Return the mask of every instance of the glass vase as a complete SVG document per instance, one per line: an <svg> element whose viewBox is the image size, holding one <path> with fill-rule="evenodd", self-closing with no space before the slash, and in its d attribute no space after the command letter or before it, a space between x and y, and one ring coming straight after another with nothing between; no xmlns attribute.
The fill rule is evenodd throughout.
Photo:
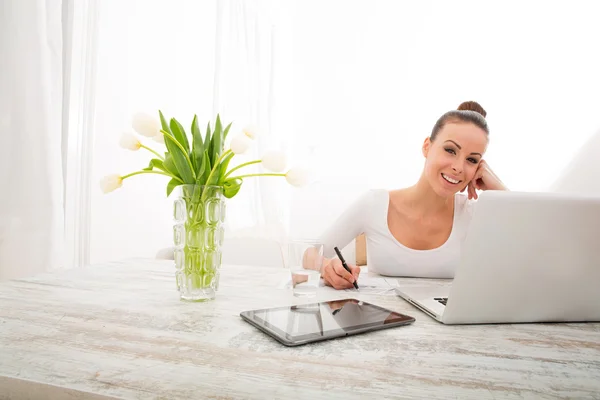
<svg viewBox="0 0 600 400"><path fill-rule="evenodd" d="M205 301L214 299L218 288L222 255L221 251L224 237L223 223L225 219L225 200L222 187L218 186L188 185L179 185L175 190L176 197L174 201L174 255L176 270L176 281L181 300L189 301Z"/></svg>

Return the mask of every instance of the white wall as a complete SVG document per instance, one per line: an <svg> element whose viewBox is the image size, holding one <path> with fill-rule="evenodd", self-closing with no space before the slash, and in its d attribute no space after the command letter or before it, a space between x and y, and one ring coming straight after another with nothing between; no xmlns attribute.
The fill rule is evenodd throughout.
<svg viewBox="0 0 600 400"><path fill-rule="evenodd" d="M600 129L586 141L578 150L572 159L560 174L555 182L551 185L550 190L562 193L569 193L581 195L585 195L600 196Z"/></svg>

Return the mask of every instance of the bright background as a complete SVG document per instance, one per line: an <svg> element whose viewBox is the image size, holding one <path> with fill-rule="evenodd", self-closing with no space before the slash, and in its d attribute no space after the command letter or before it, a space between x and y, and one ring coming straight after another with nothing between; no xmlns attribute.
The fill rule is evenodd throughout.
<svg viewBox="0 0 600 400"><path fill-rule="evenodd" d="M196 113L203 127L219 113L225 122L233 121L232 136L247 124L257 124L262 131L251 153L234 162L253 160L270 148L286 150L292 165L310 166L314 177L310 186L300 189L290 187L283 179L249 179L228 206L227 237L316 237L347 205L368 188L400 188L416 182L423 164L420 148L439 116L467 100L476 100L487 110L491 141L486 160L511 190L548 191L560 179L585 185L596 182L600 164L589 146L594 133L600 132L600 55L598 48L600 4L596 1L504 1L280 0L39 0L35 2L8 1L0 3L0 132L0 181L9 194L0 197L0 278L8 271L46 269L55 266L74 266L132 257L150 257L171 244L171 199L165 197L166 176L137 176L113 193L103 195L97 182L108 173L124 174L147 166L149 153L126 151L117 145L122 132L131 130L131 114L140 111L156 114L158 109L188 126ZM588 161L575 180L563 177L565 169L584 154ZM22 251L34 242L38 252Z"/></svg>
<svg viewBox="0 0 600 400"><path fill-rule="evenodd" d="M595 20L597 7L594 2L550 2L544 1L483 3L474 1L302 1L226 1L222 2L148 1L109 2L101 15L98 113L94 150L93 182L110 171L125 172L144 164L148 155L127 153L116 146L121 131L128 128L130 114L138 110L153 112L159 107L188 125L194 112L206 122L219 112L238 129L247 123L259 123L271 140L260 142L255 155L270 147L286 149L293 160L311 167L316 177L311 187L293 190L281 181L265 178L245 186L229 207L229 235L241 230L248 234L268 235L283 231L292 236L315 237L362 191L373 187L399 188L417 181L423 162L419 148L439 116L466 100L476 100L487 109L491 143L486 159L511 190L538 191L548 188L584 141L600 127L600 53L595 50L600 27ZM126 182L124 189L105 196L95 189L92 200L92 262L136 255L151 256L158 248L170 245L170 203L163 195L166 178L146 176Z"/></svg>

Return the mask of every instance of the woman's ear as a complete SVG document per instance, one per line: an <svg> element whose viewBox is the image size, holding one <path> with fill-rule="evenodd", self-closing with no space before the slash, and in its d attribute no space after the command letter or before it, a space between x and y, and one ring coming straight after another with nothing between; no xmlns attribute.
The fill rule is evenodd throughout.
<svg viewBox="0 0 600 400"><path fill-rule="evenodd" d="M430 149L431 145L431 141L429 137L427 137L424 141L422 148L422 152L424 157L426 158Z"/></svg>

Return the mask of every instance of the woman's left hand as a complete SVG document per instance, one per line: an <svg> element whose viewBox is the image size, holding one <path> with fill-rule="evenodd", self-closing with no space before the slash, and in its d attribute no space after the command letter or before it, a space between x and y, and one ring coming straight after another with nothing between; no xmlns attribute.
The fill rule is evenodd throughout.
<svg viewBox="0 0 600 400"><path fill-rule="evenodd" d="M502 182L491 169L485 160L481 160L473 178L461 192L468 189L468 199L478 199L477 190L487 191L485 190L507 190L506 186Z"/></svg>

